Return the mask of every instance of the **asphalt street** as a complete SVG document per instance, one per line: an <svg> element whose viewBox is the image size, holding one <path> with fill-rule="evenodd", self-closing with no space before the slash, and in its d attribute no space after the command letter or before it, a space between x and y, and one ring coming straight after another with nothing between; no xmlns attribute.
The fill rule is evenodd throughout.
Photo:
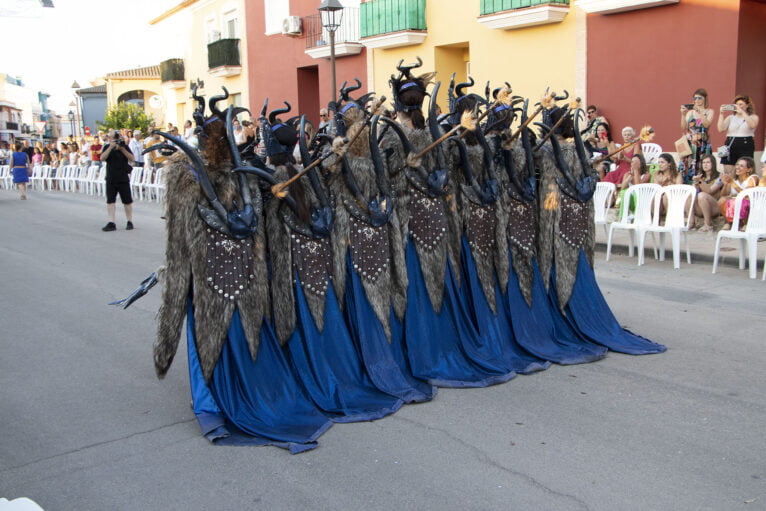
<svg viewBox="0 0 766 511"><path fill-rule="evenodd" d="M611 353L599 363L556 367L486 389L441 389L433 402L406 406L394 415L371 423L337 424L321 437L318 449L295 456L273 447L218 447L202 437L191 409L183 345L165 381L154 376L151 349L160 297L159 287L125 311L106 303L127 294L164 260L164 226L161 205L137 202L133 230L128 232L118 204L118 231L104 234L105 208L101 198L62 192L29 192L29 201L19 201L16 191L0 190L0 498L30 497L48 511L85 510L317 509L416 510L766 510L766 404L765 281L747 279L747 273L727 264L714 276L708 262L672 269L672 260L635 267L635 260L620 256L607 263L600 252L595 263L598 281L617 318L631 330L669 346L665 354L639 357Z"/></svg>

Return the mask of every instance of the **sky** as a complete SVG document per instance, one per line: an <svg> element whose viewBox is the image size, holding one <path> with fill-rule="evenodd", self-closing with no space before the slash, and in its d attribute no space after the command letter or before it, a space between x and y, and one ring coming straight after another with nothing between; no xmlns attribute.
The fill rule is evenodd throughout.
<svg viewBox="0 0 766 511"><path fill-rule="evenodd" d="M0 72L22 79L25 86L50 94L47 106L60 114L68 111L74 98L71 86L75 80L82 87L89 87L91 81L110 72L155 65L166 59L183 57L183 43L178 41L178 34L161 33L161 27L150 26L148 21L177 4L182 0L52 0L54 8L42 8L39 0L0 0L0 32L4 41L0 67Z"/></svg>

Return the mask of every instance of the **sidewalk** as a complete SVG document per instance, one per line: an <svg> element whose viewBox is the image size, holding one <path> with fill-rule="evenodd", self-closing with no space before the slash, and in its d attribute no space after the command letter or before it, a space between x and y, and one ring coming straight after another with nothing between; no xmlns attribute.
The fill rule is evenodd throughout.
<svg viewBox="0 0 766 511"><path fill-rule="evenodd" d="M709 265L711 272L715 253L715 247L718 230L707 233L701 233L696 230L690 230L688 236L692 264L702 264ZM739 240L728 238L722 238L719 259L719 266L729 266L738 268L739 262ZM665 264L669 269L673 269L673 256L670 236L666 234L665 243L665 261L654 260L653 245L651 234L647 234L645 245L645 264ZM626 230L616 230L613 236L611 258L620 257L627 257L629 236ZM603 226L599 225L596 228L596 243L595 248L597 257L605 258L608 237ZM764 257L766 253L766 242L758 243L758 266L757 279L762 277ZM682 235L681 242L681 270L686 264L686 246ZM617 210L613 208L608 212L608 220L610 224L617 216ZM717 230L723 225L723 221L719 217L720 222L713 223ZM609 229L609 223L607 225L607 234Z"/></svg>

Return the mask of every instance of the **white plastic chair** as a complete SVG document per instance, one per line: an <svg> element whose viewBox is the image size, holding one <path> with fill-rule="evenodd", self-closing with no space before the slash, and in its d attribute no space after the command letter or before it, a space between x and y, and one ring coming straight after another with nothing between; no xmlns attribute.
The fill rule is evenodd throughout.
<svg viewBox="0 0 766 511"><path fill-rule="evenodd" d="M627 189L622 200L627 204L631 204L631 198L635 196L635 210L632 214L629 207L623 208L622 214L619 220L610 224L607 243L606 261L610 259L612 241L615 230L620 229L627 230L629 235L629 257L633 256L634 241L634 236L639 227L643 227L651 225L652 221L652 200L662 187L658 184L654 183L646 183L632 186Z"/></svg>
<svg viewBox="0 0 766 511"><path fill-rule="evenodd" d="M712 273L716 273L718 262L721 238L731 238L740 240L739 269L745 269L745 257L747 253L749 264L749 277L755 280L757 271L757 245L759 238L766 238L766 187L755 187L742 190L736 197L734 213L731 229L727 231L723 230L719 231L717 235ZM746 197L750 199L750 208L746 226L744 230L740 230L742 202ZM766 264L765 262L764 278L766 281Z"/></svg>
<svg viewBox="0 0 766 511"><path fill-rule="evenodd" d="M4 189L10 189L12 186L12 176L9 165L0 166L0 181Z"/></svg>
<svg viewBox="0 0 766 511"><path fill-rule="evenodd" d="M142 167L134 167L131 172L130 177L131 193L134 198L137 196L141 197L141 181L143 176L144 170Z"/></svg>
<svg viewBox="0 0 766 511"><path fill-rule="evenodd" d="M641 149L645 159L646 164L649 165L657 162L658 157L662 153L662 149L660 145L655 143L641 143Z"/></svg>
<svg viewBox="0 0 766 511"><path fill-rule="evenodd" d="M99 196L105 196L106 168L106 163L102 163L97 172L96 177L94 181L94 193Z"/></svg>
<svg viewBox="0 0 766 511"><path fill-rule="evenodd" d="M42 165L35 165L32 170L32 173L29 179L29 183L32 189L37 189L40 182L42 178Z"/></svg>
<svg viewBox="0 0 766 511"><path fill-rule="evenodd" d="M152 200L152 198L158 202L160 202L162 198L165 187L163 179L163 168L154 169L152 181L144 186L147 193L147 200Z"/></svg>
<svg viewBox="0 0 766 511"><path fill-rule="evenodd" d="M664 243L666 234L670 232L673 252L674 269L680 269L680 238L682 233L686 246L687 263L691 264L690 249L688 239L688 233L694 213L694 202L697 194L694 186L681 184L662 187L655 197L652 224L637 229L638 243L638 265L644 265L644 246L645 236L647 232L651 233L654 240L654 233L659 233L659 261L665 261L665 248ZM667 197L665 220L664 224L660 226L660 209L664 197Z"/></svg>
<svg viewBox="0 0 766 511"><path fill-rule="evenodd" d="M607 234L607 216L616 187L614 183L606 182L598 182L593 196L594 206L594 213L595 225L603 225L606 236Z"/></svg>
<svg viewBox="0 0 766 511"><path fill-rule="evenodd" d="M138 186L139 192L139 200L149 200L151 199L149 186L152 182L155 171L149 168L145 168L143 171L143 174Z"/></svg>

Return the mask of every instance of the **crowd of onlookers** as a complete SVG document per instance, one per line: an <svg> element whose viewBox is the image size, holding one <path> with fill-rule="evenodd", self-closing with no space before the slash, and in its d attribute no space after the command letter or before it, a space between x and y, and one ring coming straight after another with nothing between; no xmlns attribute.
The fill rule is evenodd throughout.
<svg viewBox="0 0 766 511"><path fill-rule="evenodd" d="M672 184L689 184L697 189L694 222L702 233L712 231L714 220L720 216L725 218L725 229L731 224L733 212L733 199L741 190L754 186L766 186L766 150L763 158L759 177L756 171L754 134L759 122L752 99L745 95L737 95L731 104L720 105L715 129L726 134L725 144L714 150L710 142L710 131L717 113L709 106L706 89L697 89L692 96L692 103L680 105L680 127L683 135L675 143L676 160L670 152L664 152L648 166L642 148L646 134L638 134L630 125L622 128L620 145L613 139L609 122L593 104L586 108L587 124L582 132L586 147L593 157L593 163L603 181L614 183L617 191L611 205L623 208L624 193L630 186L650 182L666 186ZM0 165L12 163L14 167L26 165L28 171L35 165L49 165L54 169L69 165L101 165L100 157L108 136L100 130L95 136L76 140L71 136L57 144L37 142L33 147L28 141L18 142L12 149L7 141L0 144ZM133 155L133 165L147 169L161 168L168 157L158 148L143 154L148 149L164 142L158 133L146 136L141 130L121 129L118 135ZM258 140L256 121L234 119L232 127L235 143L241 148ZM166 132L194 147L198 145L191 121L186 121L182 131L169 123ZM26 153L26 163L22 163L17 153ZM265 152L261 142L255 150L259 153ZM323 110L322 122L327 122L327 112Z"/></svg>
<svg viewBox="0 0 766 511"><path fill-rule="evenodd" d="M755 145L754 135L759 122L752 99L745 95L737 95L731 104L724 104L719 107L716 129L727 135L724 145L714 149L710 142L710 130L716 116L709 104L706 89L697 89L692 96L693 102L680 106L680 126L683 134L675 143L676 160L670 152L662 152L654 163L648 166L642 150L643 140L631 126L624 127L621 134L623 140L619 146L612 137L609 123L592 104L586 111L588 123L582 133L587 148L593 156L593 163L603 181L614 183L617 191L612 205L619 208L630 207L621 200L629 186L645 183L655 183L665 186L673 184L687 184L695 187L697 194L692 225L702 232L712 232L716 217L724 218L724 229L730 228L734 211L734 199L741 190L755 186L766 186L766 150L761 159L760 178L754 161ZM743 211L743 219L748 213Z"/></svg>

